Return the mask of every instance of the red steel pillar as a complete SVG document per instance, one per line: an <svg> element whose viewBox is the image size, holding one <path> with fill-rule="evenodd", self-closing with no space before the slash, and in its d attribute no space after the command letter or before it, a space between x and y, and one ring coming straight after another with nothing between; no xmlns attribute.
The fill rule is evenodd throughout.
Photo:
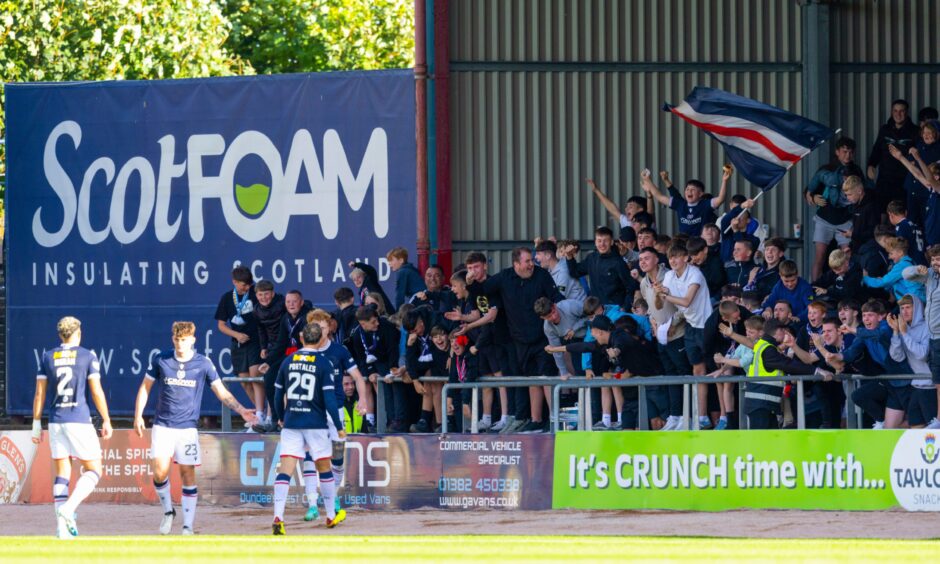
<svg viewBox="0 0 940 564"><path fill-rule="evenodd" d="M435 0L434 7L435 106L436 152L436 204L437 238L437 262L443 269L448 277L452 270L452 233L451 200L450 147L449 87L449 5L451 0Z"/></svg>
<svg viewBox="0 0 940 564"><path fill-rule="evenodd" d="M416 159L417 225L417 265L420 272L424 272L428 265L430 248L428 222L427 157L427 70L425 34L426 18L425 0L415 0L415 77Z"/></svg>

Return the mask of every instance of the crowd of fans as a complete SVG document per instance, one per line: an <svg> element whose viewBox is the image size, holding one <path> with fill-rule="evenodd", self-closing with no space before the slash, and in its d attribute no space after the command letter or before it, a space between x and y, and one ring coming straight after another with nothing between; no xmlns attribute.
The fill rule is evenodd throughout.
<svg viewBox="0 0 940 564"><path fill-rule="evenodd" d="M855 163L856 142L846 136L834 141L834 160L818 170L804 190L805 201L816 209L811 233L816 251L809 274L788 258L788 241L771 235L792 218L755 218L759 203L740 194L728 195L734 169L725 165L717 196L699 179L676 185L664 170L657 183L648 169L638 175L643 195L632 196L622 209L589 179L587 185L619 226L618 233L605 225L594 229L594 250L581 250L577 241L546 238L512 251L512 267L490 274L485 254L470 252L449 278L438 265L419 272L401 247L386 255L396 280L394 300L384 293L373 266L350 262L352 287L340 287L334 294L336 310L328 315L335 340L346 345L359 370L346 379L347 413L367 432L375 432L375 392L383 391L390 432L434 432L448 416L459 432L471 414L469 390L451 392L441 413L441 382L419 381L424 376L448 377L451 382L471 382L482 376L616 378L747 375L744 418L736 410L737 384L724 382L697 386L700 429L769 428L792 426L798 405L787 382L762 380L762 376L816 374L819 381L806 382L803 414L807 428L838 428L846 426L846 392L861 407L873 428L940 427L940 162L940 129L935 108L923 108L913 124L906 101L897 99L869 154L865 171ZM281 297L268 281L252 284L250 271L239 267L233 274L236 289L223 295L216 317L221 330L232 337L235 373L265 376L266 386L245 385L262 418L273 395L273 367L298 344L297 336L313 310L296 289ZM549 429L550 387L490 388L481 393L479 430L493 432L541 432ZM612 387L596 392L597 430L639 428L637 387ZM650 429L683 430L683 386L650 385L646 397ZM924 379L870 380L849 388L839 375L923 374ZM670 235L656 229L656 204L674 211L679 231ZM255 430L275 431L277 422L267 421Z"/></svg>

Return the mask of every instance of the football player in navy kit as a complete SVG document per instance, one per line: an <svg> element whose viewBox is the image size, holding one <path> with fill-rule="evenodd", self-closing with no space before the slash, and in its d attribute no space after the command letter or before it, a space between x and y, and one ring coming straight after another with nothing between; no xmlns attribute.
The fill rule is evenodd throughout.
<svg viewBox="0 0 940 564"><path fill-rule="evenodd" d="M319 476L320 488L327 516L326 525L331 528L346 519L344 510L335 508L336 484L331 469L333 446L329 431L328 417L337 423L342 421L335 392L333 375L334 365L322 351L314 350L314 346L322 340L322 329L317 323L308 323L302 333L303 348L288 356L281 365L275 385L275 394L276 411L283 422L280 440L280 463L274 486L274 518L272 529L274 535L285 535L285 530L283 518L291 478L298 460L302 460L308 451L314 459ZM346 435L341 422L337 429L337 440L344 440Z"/></svg>
<svg viewBox="0 0 940 564"><path fill-rule="evenodd" d="M98 411L103 420L101 436L107 440L111 437L112 431L106 399L100 383L99 361L94 352L79 346L81 338L81 325L78 319L69 316L61 319L56 326L62 344L43 354L34 398L32 441L38 445L43 439L41 420L48 385L51 380L55 385L49 419L49 437L51 454L55 467L53 494L57 519L57 538L70 539L78 535L74 511L84 499L92 493L102 474L102 454L97 433L91 421L89 408L86 398L86 388L90 391ZM70 457L81 461L83 471L70 497L68 492L71 469Z"/></svg>
<svg viewBox="0 0 940 564"><path fill-rule="evenodd" d="M196 425L199 418L203 392L207 384L222 403L252 424L258 422L255 413L241 405L224 386L212 362L204 356L195 352L195 326L192 322L178 321L172 325L173 350L167 350L154 357L138 391L135 408L134 428L139 436L143 436L144 428L143 412L155 381L161 383L151 434L151 452L154 486L164 512L160 527L160 534L170 534L176 513L172 506L169 478L171 460L179 465L182 484L182 506L184 514L182 534L193 534L197 497L195 467L200 465L200 449Z"/></svg>

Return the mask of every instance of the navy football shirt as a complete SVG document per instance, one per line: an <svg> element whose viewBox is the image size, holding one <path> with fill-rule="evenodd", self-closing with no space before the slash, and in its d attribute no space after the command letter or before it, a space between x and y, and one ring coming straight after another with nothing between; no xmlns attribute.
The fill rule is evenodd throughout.
<svg viewBox="0 0 940 564"><path fill-rule="evenodd" d="M333 365L332 378L333 386L338 405L342 405L345 401L345 393L342 386L343 375L353 369L358 368L351 354L346 347L335 341L330 341L329 345L325 350L321 351L330 361Z"/></svg>
<svg viewBox="0 0 940 564"><path fill-rule="evenodd" d="M82 347L62 345L43 354L41 366L42 372L37 375L37 379L45 379L50 383L46 394L52 397L52 408L49 415L49 423L91 423L90 412L86 397L87 379L100 378L99 362L95 353Z"/></svg>
<svg viewBox="0 0 940 564"><path fill-rule="evenodd" d="M677 212L678 228L679 232L691 236L700 236L703 228L705 224L714 222L717 218L711 205L711 198L703 198L693 205L689 205L687 201L683 198L673 197L670 203L670 207Z"/></svg>
<svg viewBox="0 0 940 564"><path fill-rule="evenodd" d="M177 360L173 349L162 352L153 358L146 377L155 380L161 384L155 413L154 424L170 428L183 429L196 427L200 412L203 393L206 386L219 379L218 373L211 361L201 354L196 353L186 362Z"/></svg>
<svg viewBox="0 0 940 564"><path fill-rule="evenodd" d="M286 396L283 419L285 428L296 429L327 429L327 413L335 421L343 422L340 417L333 382L333 364L324 353L307 348L302 348L286 358L280 368L275 383L275 402L282 402Z"/></svg>

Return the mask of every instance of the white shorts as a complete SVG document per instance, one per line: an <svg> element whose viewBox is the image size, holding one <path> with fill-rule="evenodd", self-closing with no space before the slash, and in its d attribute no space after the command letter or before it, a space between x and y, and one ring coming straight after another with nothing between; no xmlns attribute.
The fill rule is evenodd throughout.
<svg viewBox="0 0 940 564"><path fill-rule="evenodd" d="M313 460L332 459L332 443L327 429L295 429L283 428L280 433L280 456L288 456L299 459L304 459L305 452L309 452Z"/></svg>
<svg viewBox="0 0 940 564"><path fill-rule="evenodd" d="M56 460L70 458L75 458L83 461L98 460L102 459L102 452L97 431L91 423L84 423L68 422L66 423L49 423L49 430L51 457Z"/></svg>
<svg viewBox="0 0 940 564"><path fill-rule="evenodd" d="M331 417L327 417L328 428L328 432L330 440L334 442L345 442L346 438L341 438L338 436L338 432L333 422Z"/></svg>
<svg viewBox="0 0 940 564"><path fill-rule="evenodd" d="M173 461L180 465L197 466L201 464L201 459L198 432L196 428L179 429L166 427L159 425L153 425L151 432L151 456L155 459L163 459L172 457Z"/></svg>

